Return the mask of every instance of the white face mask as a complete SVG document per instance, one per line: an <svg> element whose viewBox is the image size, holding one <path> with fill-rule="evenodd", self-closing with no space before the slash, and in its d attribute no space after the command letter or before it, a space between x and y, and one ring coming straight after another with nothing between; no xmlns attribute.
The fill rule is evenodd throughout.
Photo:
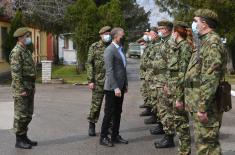
<svg viewBox="0 0 235 155"><path fill-rule="evenodd" d="M30 45L32 43L32 39L29 37L28 36L25 40L24 44L26 45Z"/></svg>
<svg viewBox="0 0 235 155"><path fill-rule="evenodd" d="M199 32L197 27L197 23L194 21L192 24L192 29L193 33L198 34Z"/></svg>
<svg viewBox="0 0 235 155"><path fill-rule="evenodd" d="M158 32L158 36L161 38L163 38L164 37L162 32Z"/></svg>
<svg viewBox="0 0 235 155"><path fill-rule="evenodd" d="M103 35L102 40L107 43L111 41L111 35Z"/></svg>
<svg viewBox="0 0 235 155"><path fill-rule="evenodd" d="M148 42L149 40L148 36L146 35L144 35L143 38L145 42Z"/></svg>

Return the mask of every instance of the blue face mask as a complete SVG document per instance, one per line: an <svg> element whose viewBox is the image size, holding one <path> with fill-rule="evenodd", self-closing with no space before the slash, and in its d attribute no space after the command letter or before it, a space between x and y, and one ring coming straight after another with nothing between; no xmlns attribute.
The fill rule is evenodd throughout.
<svg viewBox="0 0 235 155"><path fill-rule="evenodd" d="M199 32L197 28L197 23L194 21L192 24L192 29L193 33L198 34Z"/></svg>
<svg viewBox="0 0 235 155"><path fill-rule="evenodd" d="M158 36L161 38L163 38L164 37L162 32L158 32Z"/></svg>
<svg viewBox="0 0 235 155"><path fill-rule="evenodd" d="M32 43L32 39L29 37L28 36L25 40L24 44L26 45L30 45Z"/></svg>

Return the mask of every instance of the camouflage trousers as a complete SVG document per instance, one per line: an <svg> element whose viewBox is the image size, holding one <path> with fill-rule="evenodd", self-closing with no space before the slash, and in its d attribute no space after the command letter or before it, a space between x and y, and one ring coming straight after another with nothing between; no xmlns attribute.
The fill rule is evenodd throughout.
<svg viewBox="0 0 235 155"><path fill-rule="evenodd" d="M216 111L213 111L207 112L208 117L209 121L207 124L202 124L204 123L199 122L198 117L196 112L192 113L192 115L194 123L195 145L196 143L196 154L199 155L221 155L221 149L219 141L219 131L221 122L222 114L223 113L219 113L216 109Z"/></svg>
<svg viewBox="0 0 235 155"><path fill-rule="evenodd" d="M167 135L173 135L175 132L174 124L174 120L173 107L172 102L164 92L162 87L159 87L157 90L157 95L158 93L156 108L157 106L158 115L162 124L163 124L163 129Z"/></svg>
<svg viewBox="0 0 235 155"><path fill-rule="evenodd" d="M101 108L104 96L104 90L103 85L95 85L95 89L92 90L92 99L90 107L90 112L87 119L88 119L88 121L93 123L97 123L97 122L99 118Z"/></svg>
<svg viewBox="0 0 235 155"><path fill-rule="evenodd" d="M16 135L21 135L26 134L28 130L28 126L32 119L32 117L34 110L34 92L35 91L31 90L27 92L28 94L28 96L22 97L20 96L14 97L14 121L13 128Z"/></svg>
<svg viewBox="0 0 235 155"><path fill-rule="evenodd" d="M177 98L178 97L174 94L182 93L176 86L177 82L175 80L175 82L173 81L170 85L170 92L169 99L173 106L174 122L175 128L177 135L179 138L179 143L178 154L181 155L189 155L191 152L191 138L190 133L189 116L189 112L184 109L180 110L175 107Z"/></svg>
<svg viewBox="0 0 235 155"><path fill-rule="evenodd" d="M150 87L149 94L150 92L150 102L151 100L150 104L151 102L152 111L154 114L157 122L161 122L160 119L158 108L158 101L159 103L158 99L159 95L158 97L158 90L154 83L152 83Z"/></svg>
<svg viewBox="0 0 235 155"><path fill-rule="evenodd" d="M176 100L173 100L173 104L174 112L173 110L174 116L174 120L175 128L177 135L179 138L179 143L178 154L181 155L189 155L191 152L191 140L190 131L189 118L189 114L186 110L182 109L183 110L176 109L175 104Z"/></svg>
<svg viewBox="0 0 235 155"><path fill-rule="evenodd" d="M144 105L151 106L150 99L149 88L150 90L149 85L149 81L143 80L142 81L142 85L140 89L140 91L144 101Z"/></svg>

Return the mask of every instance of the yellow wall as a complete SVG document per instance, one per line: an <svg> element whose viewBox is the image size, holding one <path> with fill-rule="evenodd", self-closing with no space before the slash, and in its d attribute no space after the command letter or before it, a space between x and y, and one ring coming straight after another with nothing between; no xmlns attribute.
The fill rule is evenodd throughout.
<svg viewBox="0 0 235 155"><path fill-rule="evenodd" d="M40 33L40 43L41 57L42 60L46 60L47 58L47 33L42 31Z"/></svg>
<svg viewBox="0 0 235 155"><path fill-rule="evenodd" d="M29 28L29 29L32 33L32 42L34 43L35 49L33 53L33 59L34 59L36 63L38 63L42 60L46 60L47 58L47 33L38 29L33 28ZM0 28L0 74L2 73L10 70L8 63L6 63L6 61L2 59L1 60L2 56L1 55L3 54L2 49L1 30ZM0 27L8 27L8 31L10 27L10 23L2 22L0 22ZM37 47L37 37L38 39L39 44Z"/></svg>

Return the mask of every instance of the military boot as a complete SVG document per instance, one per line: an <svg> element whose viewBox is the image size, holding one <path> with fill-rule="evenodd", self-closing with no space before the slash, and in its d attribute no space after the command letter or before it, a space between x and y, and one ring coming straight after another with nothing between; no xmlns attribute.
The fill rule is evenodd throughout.
<svg viewBox="0 0 235 155"><path fill-rule="evenodd" d="M138 107L140 108L148 108L149 106L150 105L143 104Z"/></svg>
<svg viewBox="0 0 235 155"><path fill-rule="evenodd" d="M22 135L26 143L27 143L33 146L37 146L38 145L37 141L33 141L28 138L27 134L23 134L25 135Z"/></svg>
<svg viewBox="0 0 235 155"><path fill-rule="evenodd" d="M148 118L144 120L144 123L147 124L156 124L157 123L157 119L156 118L152 113L151 117Z"/></svg>
<svg viewBox="0 0 235 155"><path fill-rule="evenodd" d="M149 107L147 107L144 111L140 113L140 116L151 116L152 115L151 108Z"/></svg>
<svg viewBox="0 0 235 155"><path fill-rule="evenodd" d="M161 122L158 122L155 127L151 128L150 131L151 134L154 135L164 134L165 133L163 129L163 126Z"/></svg>
<svg viewBox="0 0 235 155"><path fill-rule="evenodd" d="M95 123L90 122L89 125L89 132L88 130L89 136L96 136L95 127Z"/></svg>
<svg viewBox="0 0 235 155"><path fill-rule="evenodd" d="M16 148L25 149L31 149L32 147L32 145L28 144L25 140L24 136L20 135L16 135L16 142L15 146Z"/></svg>
<svg viewBox="0 0 235 155"><path fill-rule="evenodd" d="M174 141L174 135L165 135L161 140L154 143L155 147L158 148L167 148L174 147L175 146Z"/></svg>

